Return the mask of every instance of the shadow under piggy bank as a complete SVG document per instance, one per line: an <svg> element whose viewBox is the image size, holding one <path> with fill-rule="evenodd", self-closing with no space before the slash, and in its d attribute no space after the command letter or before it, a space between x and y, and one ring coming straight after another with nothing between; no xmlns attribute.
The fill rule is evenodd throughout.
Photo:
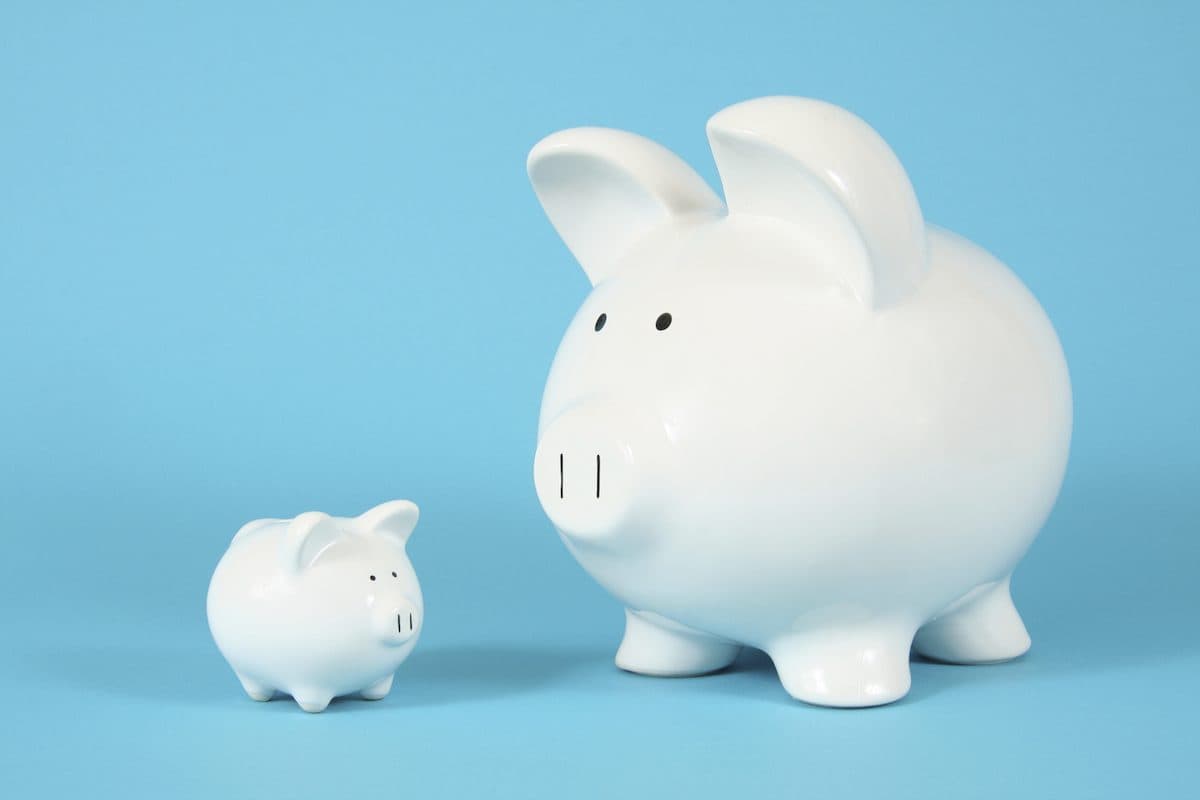
<svg viewBox="0 0 1200 800"><path fill-rule="evenodd" d="M539 690L559 681L575 669L607 660L608 656L601 650L551 648L547 647L484 644L435 648L416 652L398 671L391 693L384 702L397 707L435 706L501 697ZM334 703L348 705L356 701L351 695Z"/></svg>
<svg viewBox="0 0 1200 800"><path fill-rule="evenodd" d="M213 706L237 702L247 708L268 706L272 711L298 710L289 696L278 692L269 704L257 704L248 699L220 655L211 647L124 645L116 644L49 648L29 653L25 660L34 680L120 698L178 704ZM576 667L605 661L606 655L598 650L577 650L500 644L438 647L417 651L398 669L391 693L381 702L367 701L353 695L335 699L326 712L431 706L491 699L538 690L560 680Z"/></svg>

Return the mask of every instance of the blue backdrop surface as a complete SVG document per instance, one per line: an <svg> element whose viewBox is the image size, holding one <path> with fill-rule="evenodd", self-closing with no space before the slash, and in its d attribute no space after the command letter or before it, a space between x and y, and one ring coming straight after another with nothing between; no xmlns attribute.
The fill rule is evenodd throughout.
<svg viewBox="0 0 1200 800"><path fill-rule="evenodd" d="M0 733L0 796L573 796L1180 796L1196 793L1200 662L1200 455L1196 238L1200 176L1200 11L1188 3L779 3L315 4L4 3L0 11L0 564L0 683L7 693ZM912 695L894 706L859 712L821 710L789 700L765 657L751 655L723 675L659 681L620 673L610 661L622 629L621 609L575 565L540 512L530 480L539 392L559 337L589 286L537 206L524 174L525 153L545 133L585 123L627 128L663 141L717 183L702 125L720 107L766 93L817 96L852 108L888 138L909 170L928 219L970 237L1006 260L1039 297L1059 330L1072 371L1077 410L1072 462L1058 507L1013 582L1035 649L1013 665L971 668L915 663ZM424 516L409 548L428 600L427 632L384 703L338 702L320 716L247 700L208 637L203 602L211 569L242 521L315 509L349 515L397 495L419 501Z"/></svg>

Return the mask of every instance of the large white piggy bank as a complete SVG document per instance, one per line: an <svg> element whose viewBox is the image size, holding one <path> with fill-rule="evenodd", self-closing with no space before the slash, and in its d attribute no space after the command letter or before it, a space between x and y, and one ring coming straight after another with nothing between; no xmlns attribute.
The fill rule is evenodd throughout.
<svg viewBox="0 0 1200 800"><path fill-rule="evenodd" d="M253 700L268 701L276 690L290 694L305 711L322 712L333 697L357 692L367 699L381 699L389 693L395 671L414 648L422 623L423 601L417 578L404 549L418 520L418 509L412 502L400 500L382 504L355 518L338 518L312 511L290 520L262 519L240 528L217 567L210 584L207 601L209 625L216 644Z"/></svg>
<svg viewBox="0 0 1200 800"><path fill-rule="evenodd" d="M1008 660L1025 653L1031 642L1009 595L1010 576L1053 507L1065 469L1072 426L1068 371L1054 330L1034 297L1004 265L971 242L925 223L906 173L886 143L864 122L841 108L813 100L773 96L729 107L710 119L707 132L724 188L725 204L678 156L631 133L593 127L561 131L538 143L528 160L531 182L549 218L594 285L559 346L545 389L533 475L540 502L574 557L628 609L617 666L646 675L677 676L707 673L731 664L743 644L767 651L792 697L824 706L869 706L901 699L910 688L909 647L933 659L967 664Z"/></svg>

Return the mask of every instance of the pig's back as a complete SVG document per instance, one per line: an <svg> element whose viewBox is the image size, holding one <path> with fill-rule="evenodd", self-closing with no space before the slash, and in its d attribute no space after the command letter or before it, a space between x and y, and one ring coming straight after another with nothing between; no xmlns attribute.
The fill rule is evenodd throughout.
<svg viewBox="0 0 1200 800"><path fill-rule="evenodd" d="M696 626L725 615L732 595L751 605L737 615L771 628L785 623L797 606L910 602L916 613L933 613L977 584L1009 574L1036 535L1056 498L1065 467L1071 424L1070 384L1058 339L1035 298L1003 264L973 244L941 230L930 229L930 273L915 293L893 308L877 312L835 312L816 321L820 303L789 314L799 301L782 293L769 302L777 328L756 334L762 343L755 359L709 343L711 381L689 419L695 429L677 439L678 477L666 525L686 538L690 571L712 591L703 598L675 597L651 589L631 603ZM680 550L668 547L650 558L649 572L670 569ZM761 589L749 596L738 589L749 582Z"/></svg>
<svg viewBox="0 0 1200 800"><path fill-rule="evenodd" d="M895 442L891 474L904 476L897 491L880 490L892 514L916 513L938 532L935 551L950 564L965 557L995 563L1002 572L1010 571L1036 535L1055 501L1065 470L1072 423L1071 394L1066 362L1055 331L1037 300L1006 266L970 241L939 229L930 229L930 274L912 298L878 317L881 360L899 365L890 378L890 390L876 397L876 418L896 422L896 415L882 412L897 398L905 398L912 420ZM881 439L895 434L879 429Z"/></svg>
<svg viewBox="0 0 1200 800"><path fill-rule="evenodd" d="M1050 321L1033 295L1005 265L968 240L939 229L930 229L930 270L925 282L910 300L878 316L880 369L887 363L898 364L889 381L891 393L880 393L875 402L882 408L894 397L906 398L912 418L899 455L907 467L945 481L982 498L1034 501L1032 495L1050 488L1049 508L1064 471L1072 421L1070 382L1061 346Z"/></svg>
<svg viewBox="0 0 1200 800"><path fill-rule="evenodd" d="M295 637L296 623L309 612L308 599L285 580L280 565L279 551L287 526L286 522L264 524L256 529L242 532L233 540L218 565L211 580L207 600L209 623L219 648L233 661L245 653L258 653L288 646Z"/></svg>

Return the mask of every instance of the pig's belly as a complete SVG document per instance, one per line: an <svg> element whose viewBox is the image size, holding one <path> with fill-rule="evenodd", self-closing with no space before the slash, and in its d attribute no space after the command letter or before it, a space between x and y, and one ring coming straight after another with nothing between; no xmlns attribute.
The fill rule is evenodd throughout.
<svg viewBox="0 0 1200 800"><path fill-rule="evenodd" d="M682 624L729 639L762 646L785 631L847 625L885 617L907 620L915 629L975 586L1009 575L1036 535L1052 504L1053 493L1021 497L1005 508L1005 499L976 494L950 510L938 506L958 502L952 497L880 498L863 493L840 496L841 509L780 502L778 495L742 493L735 502L717 503L701 492L681 496L642 550L617 556L605 552L575 551L582 564L628 608L652 611Z"/></svg>
<svg viewBox="0 0 1200 800"><path fill-rule="evenodd" d="M239 554L227 554L214 575L207 602L209 626L218 647L235 671L285 693L303 687L324 689L336 695L358 691L396 669L415 645L415 640L400 648L382 648L329 612L319 597L270 590L278 583L268 578L258 582L239 574ZM273 549L275 541L263 541L257 545Z"/></svg>
<svg viewBox="0 0 1200 800"><path fill-rule="evenodd" d="M788 630L846 624L887 615L919 625L977 585L1009 575L1040 529L1055 501L1065 469L1071 424L1069 379L1057 338L1040 307L1008 269L965 240L933 231L931 274L915 299L848 334L849 340L824 361L808 351L796 355L808 373L800 380L732 361L714 370L724 384L694 392L695 405L673 416L694 421L675 439L667 488L658 500L655 526L636 547L593 550L567 544L598 581L631 608L648 610L708 633L759 645Z"/></svg>
<svg viewBox="0 0 1200 800"><path fill-rule="evenodd" d="M306 626L299 613L241 604L234 617L222 612L210 618L212 632L220 650L234 670L274 689L290 693L305 688L324 690L335 696L356 692L393 672L411 649L407 646L386 651L369 643L342 635L340 630L331 626L320 627Z"/></svg>

